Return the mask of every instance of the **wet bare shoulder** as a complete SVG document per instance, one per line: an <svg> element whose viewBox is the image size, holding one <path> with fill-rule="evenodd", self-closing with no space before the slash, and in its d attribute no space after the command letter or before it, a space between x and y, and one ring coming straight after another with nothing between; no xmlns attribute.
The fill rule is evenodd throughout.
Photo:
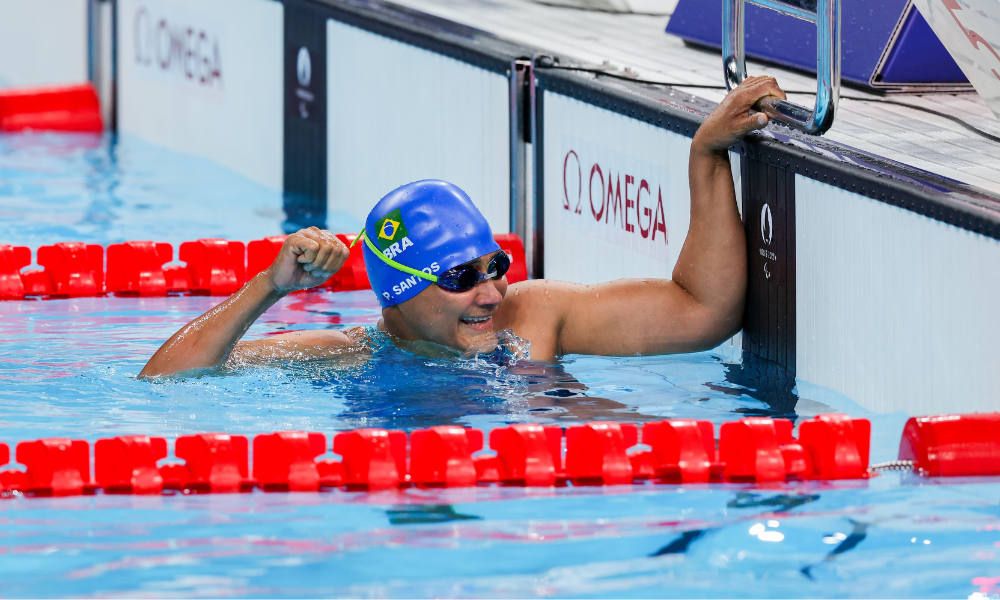
<svg viewBox="0 0 1000 600"><path fill-rule="evenodd" d="M552 315L565 298L567 287L574 285L563 282L548 280L529 280L511 284L508 288L505 296L497 315L498 321L506 321L511 327L516 322L534 321L539 318L544 319Z"/></svg>
<svg viewBox="0 0 1000 600"><path fill-rule="evenodd" d="M563 282L548 280L531 280L510 285L496 317L498 328L510 328L520 337L531 340L531 359L545 361L554 359L560 352L558 340L561 326L568 306L578 289L585 286Z"/></svg>

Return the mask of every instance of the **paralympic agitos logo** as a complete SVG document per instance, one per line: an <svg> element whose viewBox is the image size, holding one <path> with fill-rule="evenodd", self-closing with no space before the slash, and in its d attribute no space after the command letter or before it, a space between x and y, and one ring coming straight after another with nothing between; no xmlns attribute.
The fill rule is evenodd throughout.
<svg viewBox="0 0 1000 600"><path fill-rule="evenodd" d="M656 181L655 197L652 183L644 177L632 174L605 161L582 163L576 151L572 149L565 153L562 177L563 190L562 207L572 215L577 215L593 224L598 224L617 229L645 240L667 243L667 235L662 186Z"/></svg>

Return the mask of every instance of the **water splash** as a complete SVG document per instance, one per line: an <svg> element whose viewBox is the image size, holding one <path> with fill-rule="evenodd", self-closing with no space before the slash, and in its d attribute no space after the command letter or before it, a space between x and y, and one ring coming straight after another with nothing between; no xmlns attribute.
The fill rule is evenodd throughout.
<svg viewBox="0 0 1000 600"><path fill-rule="evenodd" d="M505 329L495 333L500 346L506 348L509 352L509 364L513 365L522 360L530 360L531 341L518 337L511 329Z"/></svg>

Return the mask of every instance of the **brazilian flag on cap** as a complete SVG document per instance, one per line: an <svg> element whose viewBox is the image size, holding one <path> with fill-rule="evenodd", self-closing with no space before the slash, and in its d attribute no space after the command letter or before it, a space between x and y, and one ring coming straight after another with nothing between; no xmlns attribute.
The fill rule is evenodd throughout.
<svg viewBox="0 0 1000 600"><path fill-rule="evenodd" d="M407 236L407 231L401 215L400 208L390 212L376 223L376 234L375 239L380 249L383 250Z"/></svg>

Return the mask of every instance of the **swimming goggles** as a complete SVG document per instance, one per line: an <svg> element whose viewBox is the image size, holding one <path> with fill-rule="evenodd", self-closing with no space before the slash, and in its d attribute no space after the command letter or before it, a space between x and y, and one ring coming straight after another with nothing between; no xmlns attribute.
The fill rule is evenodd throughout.
<svg viewBox="0 0 1000 600"><path fill-rule="evenodd" d="M492 259L488 265L486 274L479 272L474 266L467 264L457 266L439 275L435 275L409 267L386 257L371 241L363 229L356 239L350 244L352 248L362 238L372 252L390 266L400 271L425 279L434 283L445 290L458 293L470 290L482 281L491 279L497 280L503 277L508 271L510 267L510 259L502 250Z"/></svg>

